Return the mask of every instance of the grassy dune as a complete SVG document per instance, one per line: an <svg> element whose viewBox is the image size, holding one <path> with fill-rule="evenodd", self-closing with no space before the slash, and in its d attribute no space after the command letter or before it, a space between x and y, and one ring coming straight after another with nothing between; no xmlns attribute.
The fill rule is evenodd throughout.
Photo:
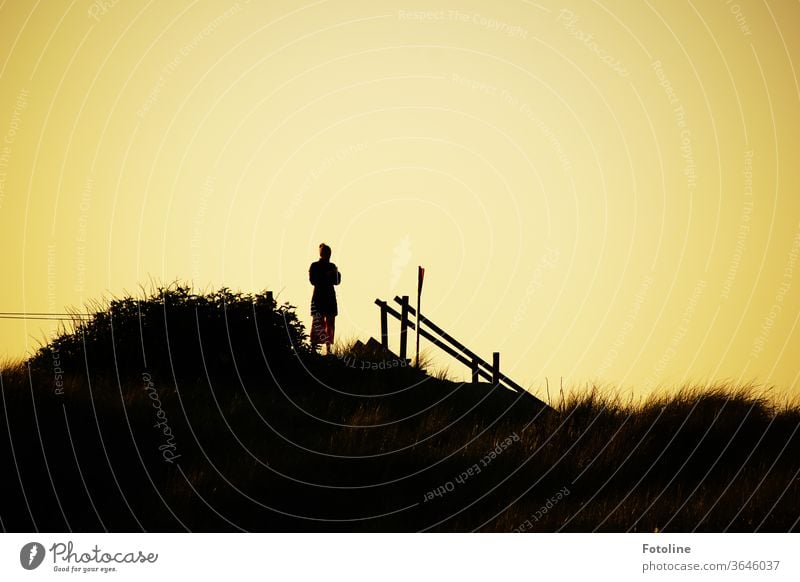
<svg viewBox="0 0 800 582"><path fill-rule="evenodd" d="M725 385L689 387L671 396L629 404L590 390L542 409L533 399L485 384L463 384L394 362L385 355L349 346L329 358L311 353L304 330L290 305L277 305L265 295L242 295L225 290L201 296L175 285L139 300L128 298L106 303L92 320L76 324L27 362L6 365L2 372L0 451L7 493L0 502L1 527L7 531L476 531L797 531L800 514L800 407L774 404L754 388Z"/></svg>

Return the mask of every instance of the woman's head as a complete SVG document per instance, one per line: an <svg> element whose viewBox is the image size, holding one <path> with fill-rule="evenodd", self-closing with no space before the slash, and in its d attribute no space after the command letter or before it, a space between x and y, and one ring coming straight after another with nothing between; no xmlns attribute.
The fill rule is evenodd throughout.
<svg viewBox="0 0 800 582"><path fill-rule="evenodd" d="M319 246L319 253L321 258L327 260L329 260L331 256L331 249L327 244L323 243L322 242Z"/></svg>

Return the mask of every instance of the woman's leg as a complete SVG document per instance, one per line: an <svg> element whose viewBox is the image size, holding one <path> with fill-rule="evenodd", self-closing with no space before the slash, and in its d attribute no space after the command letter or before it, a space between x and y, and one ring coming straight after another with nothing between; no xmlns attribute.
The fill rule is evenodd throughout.
<svg viewBox="0 0 800 582"><path fill-rule="evenodd" d="M326 327L324 316L320 314L315 314L312 319L311 338L311 342L312 350L316 351L319 345L325 343L326 335L325 331Z"/></svg>
<svg viewBox="0 0 800 582"><path fill-rule="evenodd" d="M325 316L325 337L326 351L329 355L331 345L334 341L335 333L335 315L330 314Z"/></svg>

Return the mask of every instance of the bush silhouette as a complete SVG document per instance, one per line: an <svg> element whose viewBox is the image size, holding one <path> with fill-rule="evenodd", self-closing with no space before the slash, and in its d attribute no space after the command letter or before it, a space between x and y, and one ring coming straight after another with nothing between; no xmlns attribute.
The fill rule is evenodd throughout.
<svg viewBox="0 0 800 582"><path fill-rule="evenodd" d="M112 300L87 319L75 317L72 330L61 334L32 358L31 365L37 368L50 366L56 351L64 368L74 371L96 367L109 368L124 376L144 370L173 374L179 378L187 374L195 376L203 367L211 373L234 366L246 371L256 368L283 367L300 353L308 351L305 331L292 306L286 304L278 307L267 293L245 294L224 288L207 294L194 294L186 284L158 288L146 298L138 299L130 297Z"/></svg>

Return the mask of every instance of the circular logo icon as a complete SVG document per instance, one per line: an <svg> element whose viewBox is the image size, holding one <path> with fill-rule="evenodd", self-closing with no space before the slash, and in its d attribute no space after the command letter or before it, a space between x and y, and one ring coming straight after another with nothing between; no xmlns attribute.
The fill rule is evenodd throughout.
<svg viewBox="0 0 800 582"><path fill-rule="evenodd" d="M32 570L38 567L43 561L45 557L45 549L42 544L35 542L29 542L23 546L20 552L20 562L23 568L27 570Z"/></svg>

